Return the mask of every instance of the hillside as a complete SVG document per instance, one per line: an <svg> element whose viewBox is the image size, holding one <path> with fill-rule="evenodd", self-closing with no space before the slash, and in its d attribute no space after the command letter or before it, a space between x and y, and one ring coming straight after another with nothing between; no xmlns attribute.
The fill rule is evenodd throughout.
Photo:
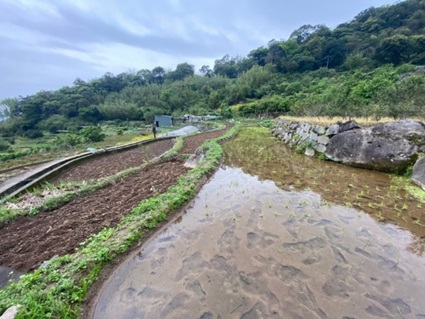
<svg viewBox="0 0 425 319"><path fill-rule="evenodd" d="M41 131L55 131L107 120L123 121L132 120L143 120L150 124L155 114L164 113L178 117L185 113L202 114L212 112L220 113L224 116L241 115L263 112L288 112L294 115L362 116L403 118L409 116L425 116L425 74L418 72L401 80L400 75L414 71L425 62L425 0L406 0L391 6L366 9L349 22L341 24L332 30L324 25L305 25L295 30L287 40L271 40L264 46L254 49L245 57L233 57L228 55L216 60L213 67L203 66L196 75L193 66L185 62L178 65L175 70L167 72L161 65L151 70L143 69L133 73L107 74L100 78L87 82L77 79L72 86L62 88L56 91L42 91L30 96L6 99L1 102L3 113L9 118L1 123L0 131L5 137L14 135L39 136Z"/></svg>

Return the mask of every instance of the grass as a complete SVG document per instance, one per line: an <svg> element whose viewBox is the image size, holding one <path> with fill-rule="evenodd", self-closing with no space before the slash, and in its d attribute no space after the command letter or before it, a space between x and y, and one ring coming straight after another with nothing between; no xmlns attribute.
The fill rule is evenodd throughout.
<svg viewBox="0 0 425 319"><path fill-rule="evenodd" d="M412 196L422 203L424 203L425 205L425 191L420 187L413 184L408 176L398 176L394 175L393 177L392 175L392 189L395 190L400 190L400 189L405 191Z"/></svg>
<svg viewBox="0 0 425 319"><path fill-rule="evenodd" d="M198 166L179 178L177 184L169 188L167 192L156 197L145 200L132 210L131 214L123 219L116 227L104 229L83 242L75 254L62 256L51 259L47 265L21 277L20 281L12 283L0 291L0 313L4 312L7 308L13 305L21 305L17 318L75 318L79 316L81 309L81 305L91 284L96 281L103 267L119 254L123 253L140 240L147 231L156 227L158 223L166 219L168 215L180 207L196 194L197 187L204 176L213 170L218 165L223 153L219 142L234 135L240 127L236 126L227 132L224 136L204 143L202 147L205 156Z"/></svg>
<svg viewBox="0 0 425 319"><path fill-rule="evenodd" d="M0 170L12 169L12 168L48 161L56 158L71 156L86 151L87 147L102 148L110 146L120 145L129 143L133 141L138 141L149 138L149 136L142 136L135 134L125 134L121 135L107 135L104 141L95 143L89 143L76 146L70 149L54 150L47 152L36 152L11 160L0 162ZM29 149L30 145L42 148L42 146L53 146L47 141L41 141L26 139L16 139L16 144L11 148L15 150L24 149Z"/></svg>
<svg viewBox="0 0 425 319"><path fill-rule="evenodd" d="M333 118L325 117L303 117L283 116L279 117L292 121L301 122L306 122L317 125L328 126L334 124L338 122L345 122L349 120L348 116L344 118L342 117L331 117ZM371 126L380 123L386 123L396 121L392 118L387 118L389 117L381 118L378 122L372 118L363 118L357 117L353 119L360 125L367 126ZM411 118L412 120L421 121L421 119L417 118Z"/></svg>

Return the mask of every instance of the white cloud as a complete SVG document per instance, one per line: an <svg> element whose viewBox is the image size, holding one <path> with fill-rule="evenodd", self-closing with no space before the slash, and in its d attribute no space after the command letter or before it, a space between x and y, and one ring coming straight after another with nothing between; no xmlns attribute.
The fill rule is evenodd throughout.
<svg viewBox="0 0 425 319"><path fill-rule="evenodd" d="M126 17L122 15L116 15L118 16L114 17L115 21L120 25L127 31L135 35L140 36L144 36L152 34L152 31L148 28L142 24L132 19L133 18Z"/></svg>
<svg viewBox="0 0 425 319"><path fill-rule="evenodd" d="M134 47L118 43L113 43L108 45L98 44L92 45L88 49L91 55L85 54L80 54L76 52L70 53L75 57L80 59L85 62L97 62L99 65L94 68L96 69L105 72L109 71L115 73L120 73L129 69L134 69L138 70L146 68L151 69L157 66L161 66L167 69L174 69L178 63L186 62L193 64L198 68L205 64L211 65L213 63L213 59L200 57L195 58L179 55L166 54Z"/></svg>
<svg viewBox="0 0 425 319"><path fill-rule="evenodd" d="M187 28L185 24L181 18L162 15L159 19L158 17L158 23L161 29L165 35L169 36L171 35L176 36L186 41L192 41Z"/></svg>
<svg viewBox="0 0 425 319"><path fill-rule="evenodd" d="M17 6L21 7L20 8L29 12L33 15L38 15L45 18L47 15L52 16L60 17L56 7L53 5L49 3L43 1L23 0L3 0Z"/></svg>

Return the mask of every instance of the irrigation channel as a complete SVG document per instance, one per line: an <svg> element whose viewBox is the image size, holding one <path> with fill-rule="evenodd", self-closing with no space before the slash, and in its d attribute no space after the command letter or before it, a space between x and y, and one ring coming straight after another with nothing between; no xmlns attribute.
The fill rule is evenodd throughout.
<svg viewBox="0 0 425 319"><path fill-rule="evenodd" d="M235 139L225 144L225 163L201 190L182 216L123 262L100 290L91 315L95 318L244 318L425 318L425 282L424 233L421 203L393 187L389 175L346 167L300 156L272 138L266 129L244 128Z"/></svg>

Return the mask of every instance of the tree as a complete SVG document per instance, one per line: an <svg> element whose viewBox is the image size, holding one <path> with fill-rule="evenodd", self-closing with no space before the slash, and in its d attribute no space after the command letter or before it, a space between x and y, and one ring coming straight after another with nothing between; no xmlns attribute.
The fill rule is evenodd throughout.
<svg viewBox="0 0 425 319"><path fill-rule="evenodd" d="M247 56L256 64L260 66L265 66L266 62L266 58L268 54L269 49L262 46L252 51Z"/></svg>
<svg viewBox="0 0 425 319"><path fill-rule="evenodd" d="M279 42L275 40L271 40L268 44L268 53L265 59L266 63L270 63L276 65L278 71L282 71L282 66L283 60L286 56L286 54L281 45L281 42Z"/></svg>
<svg viewBox="0 0 425 319"><path fill-rule="evenodd" d="M230 57L230 55L226 55L221 59L215 60L214 67L214 74L224 76L230 78L235 78L239 75L238 58L236 57Z"/></svg>
<svg viewBox="0 0 425 319"><path fill-rule="evenodd" d="M203 65L199 70L200 73L207 77L212 77L213 75L213 70L211 70L210 66L206 65Z"/></svg>
<svg viewBox="0 0 425 319"><path fill-rule="evenodd" d="M21 115L22 111L21 106L18 99L16 98L7 98L0 101L0 117L5 118L11 117L13 118Z"/></svg>
<svg viewBox="0 0 425 319"><path fill-rule="evenodd" d="M320 26L321 25L313 25L315 26L308 24L302 26L296 30L292 32L289 39L295 39L299 45L305 42L313 33L317 31Z"/></svg>
<svg viewBox="0 0 425 319"><path fill-rule="evenodd" d="M327 68L334 68L340 66L344 62L347 51L346 46L344 41L340 39L330 39L326 44L323 49L321 60L321 65L326 65Z"/></svg>
<svg viewBox="0 0 425 319"><path fill-rule="evenodd" d="M411 52L411 45L408 37L404 35L394 35L394 36L382 40L378 47L376 51L376 58L379 62L386 63L391 63L395 65L399 65L402 61L403 62L407 61L409 56Z"/></svg>
<svg viewBox="0 0 425 319"><path fill-rule="evenodd" d="M153 82L158 84L162 84L164 81L164 80L166 73L165 69L159 66L158 66L153 69L152 69L151 73Z"/></svg>
<svg viewBox="0 0 425 319"><path fill-rule="evenodd" d="M38 126L40 129L47 130L52 133L57 133L58 130L64 130L68 121L64 116L56 114L41 122L40 122Z"/></svg>
<svg viewBox="0 0 425 319"><path fill-rule="evenodd" d="M194 66L189 64L185 62L185 63L178 64L175 71L170 72L167 74L167 78L169 78L174 81L181 80L182 80L186 77L195 75L194 74Z"/></svg>

